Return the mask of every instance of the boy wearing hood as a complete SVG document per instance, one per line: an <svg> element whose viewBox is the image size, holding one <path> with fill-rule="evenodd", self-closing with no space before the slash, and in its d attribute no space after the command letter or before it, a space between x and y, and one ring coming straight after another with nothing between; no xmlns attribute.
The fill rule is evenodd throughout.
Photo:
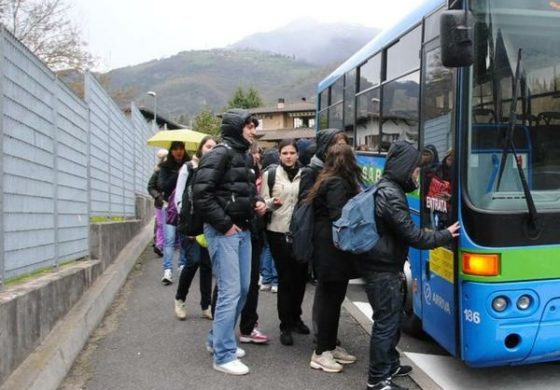
<svg viewBox="0 0 560 390"><path fill-rule="evenodd" d="M360 266L366 285L366 292L374 313L373 318L374 322L370 342L370 359L367 389L399 390L404 389L391 381L393 377L406 375L413 369L409 366L402 366L396 348L400 338L400 331L406 287L403 267L408 255L409 246L419 249L432 249L446 244L458 236L459 224L455 223L447 228L437 231L422 230L412 221L407 200L406 193L415 191L418 186L419 166L422 154L406 141L397 141L391 147L388 153L383 174L377 184L378 188L375 198L375 217L380 238L373 250L363 257Z"/></svg>
<svg viewBox="0 0 560 390"><path fill-rule="evenodd" d="M207 349L213 353L214 369L233 375L243 375L249 373L249 368L238 359L246 354L237 345L234 330L245 302L250 283L251 265L251 237L250 228L254 213L263 215L266 210L266 204L256 197L255 174L251 164L246 157L248 149L255 139L258 120L245 110L231 109L223 115L221 129L222 142L201 158L192 192L195 204L204 220L204 234L207 240L215 277L219 291L212 328L208 333Z"/></svg>

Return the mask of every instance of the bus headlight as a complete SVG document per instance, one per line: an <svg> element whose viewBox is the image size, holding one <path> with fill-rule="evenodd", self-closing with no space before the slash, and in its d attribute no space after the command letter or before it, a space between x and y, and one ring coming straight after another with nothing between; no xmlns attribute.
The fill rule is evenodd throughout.
<svg viewBox="0 0 560 390"><path fill-rule="evenodd" d="M521 310L527 310L531 304L532 300L530 296L526 295L523 295L519 297L516 304L517 304L517 308Z"/></svg>
<svg viewBox="0 0 560 390"><path fill-rule="evenodd" d="M506 298L502 296L497 296L499 297L494 298L492 302L492 306L494 310L498 312L502 312L506 309L508 304Z"/></svg>

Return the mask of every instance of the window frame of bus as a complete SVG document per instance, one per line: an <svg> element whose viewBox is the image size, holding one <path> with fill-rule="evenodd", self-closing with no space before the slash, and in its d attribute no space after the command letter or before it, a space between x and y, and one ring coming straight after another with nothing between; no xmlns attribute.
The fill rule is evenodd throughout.
<svg viewBox="0 0 560 390"><path fill-rule="evenodd" d="M352 139L356 140L356 129L355 125L356 117L356 103L355 98L357 86L357 68L354 68L344 74L344 82L343 105L343 125L344 131L348 134L351 130L352 134Z"/></svg>
<svg viewBox="0 0 560 390"><path fill-rule="evenodd" d="M383 125L385 121L387 104L385 93L388 88L391 84L407 78L416 73L416 79L418 83L418 88L416 110L416 146L418 147L420 138L419 129L420 119L421 77L420 73L421 67L421 56L423 32L423 21L409 28L409 29L389 45L383 49L382 76L380 98L381 102L380 117L380 136L379 151L381 151L384 139ZM417 61L413 62L414 66L400 67L401 73L388 72L393 60L396 64L402 62L402 58L399 58L399 54L406 53L415 52L408 46L416 40L417 54ZM409 56L403 56L407 59L414 58Z"/></svg>

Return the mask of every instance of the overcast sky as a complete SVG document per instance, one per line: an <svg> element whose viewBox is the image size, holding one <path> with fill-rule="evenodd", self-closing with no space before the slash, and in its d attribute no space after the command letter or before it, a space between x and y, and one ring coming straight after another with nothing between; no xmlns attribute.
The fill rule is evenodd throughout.
<svg viewBox="0 0 560 390"><path fill-rule="evenodd" d="M294 19L311 18L321 22L336 22L355 23L370 27L384 28L395 21L419 0L370 0L366 2L355 0L344 0L340 2L329 2L317 0L282 0L278 1L254 0L67 0L72 7L71 16L79 26L90 51L99 59L99 70L106 70L141 63L157 58L167 57L184 50L194 50L224 47L256 32L266 32L285 25ZM345 6L347 11L340 9L341 4Z"/></svg>

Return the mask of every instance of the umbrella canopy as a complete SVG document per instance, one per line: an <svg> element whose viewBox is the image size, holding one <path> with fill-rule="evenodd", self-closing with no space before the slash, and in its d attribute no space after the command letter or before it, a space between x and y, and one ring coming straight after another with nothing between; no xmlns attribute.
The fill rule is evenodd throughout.
<svg viewBox="0 0 560 390"><path fill-rule="evenodd" d="M156 133L154 136L147 140L147 145L168 149L173 141L177 141L184 142L186 149L192 151L196 150L200 142L207 134L187 129L181 129L177 130L162 130Z"/></svg>

